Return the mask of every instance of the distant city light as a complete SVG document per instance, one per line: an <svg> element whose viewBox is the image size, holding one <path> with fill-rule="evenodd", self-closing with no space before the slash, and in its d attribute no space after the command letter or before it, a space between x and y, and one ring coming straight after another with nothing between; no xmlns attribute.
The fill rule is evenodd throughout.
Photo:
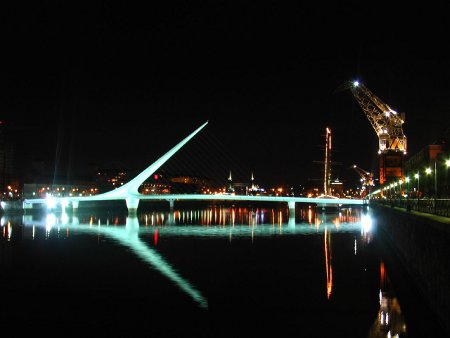
<svg viewBox="0 0 450 338"><path fill-rule="evenodd" d="M354 81L353 84L354 87L358 87L359 85L359 81Z"/></svg>

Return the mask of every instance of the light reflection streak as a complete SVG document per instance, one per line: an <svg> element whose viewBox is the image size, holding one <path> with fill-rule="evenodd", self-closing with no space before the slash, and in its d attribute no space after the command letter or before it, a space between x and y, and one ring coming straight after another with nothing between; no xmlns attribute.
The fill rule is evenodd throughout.
<svg viewBox="0 0 450 338"><path fill-rule="evenodd" d="M48 237L50 232L52 228L56 223L56 218L55 214L51 213L46 215L46 220L45 224L46 228L46 237Z"/></svg>
<svg viewBox="0 0 450 338"><path fill-rule="evenodd" d="M153 235L154 239L154 245L157 246L158 242L158 229L156 228L154 232L154 237Z"/></svg>
<svg viewBox="0 0 450 338"><path fill-rule="evenodd" d="M331 232L328 231L328 227L326 225L324 233L325 255L326 278L326 280L327 299L331 299L330 298L332 292L333 282L333 274L331 260L332 260L331 247Z"/></svg>
<svg viewBox="0 0 450 338"><path fill-rule="evenodd" d="M315 221L314 219L316 229L319 230L321 222L321 221L318 215L315 216Z"/></svg>
<svg viewBox="0 0 450 338"><path fill-rule="evenodd" d="M379 309L376 320L374 322L369 332L369 337L393 337L406 336L407 330L405 321L398 300L392 292L392 287L383 262L382 260L380 263L380 279L379 302Z"/></svg>
<svg viewBox="0 0 450 338"><path fill-rule="evenodd" d="M361 233L362 237L366 243L370 243L373 233L373 224L374 222L372 218L369 214L367 214L361 216Z"/></svg>
<svg viewBox="0 0 450 338"><path fill-rule="evenodd" d="M66 212L63 212L61 216L61 222L64 226L65 225L68 223L68 216Z"/></svg>
<svg viewBox="0 0 450 338"><path fill-rule="evenodd" d="M336 217L333 222L338 229L340 225L340 218L338 217Z"/></svg>
<svg viewBox="0 0 450 338"><path fill-rule="evenodd" d="M221 225L215 225L207 227L203 225L184 225L168 226L144 227L139 227L139 235L148 235L153 236L156 231L159 237L190 237L213 238L228 237L231 233L233 237L245 238L246 237L250 238L253 231L254 237L259 237L272 236L279 232L273 230L272 224L262 224L253 227L246 224L236 225L234 227L231 225L225 227ZM333 232L346 233L357 233L361 231L361 225L358 221L357 223L341 224L340 228L336 229L333 223L322 223L319 229L319 234L324 233L326 227L328 235ZM282 233L285 235L309 235L318 233L316 229L306 224L296 224L294 228L285 223L282 226ZM103 225L101 228L105 228Z"/></svg>

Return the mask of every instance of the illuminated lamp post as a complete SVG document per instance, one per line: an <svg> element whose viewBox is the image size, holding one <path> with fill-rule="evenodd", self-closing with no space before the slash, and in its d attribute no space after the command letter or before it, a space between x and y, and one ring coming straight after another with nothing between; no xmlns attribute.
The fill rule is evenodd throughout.
<svg viewBox="0 0 450 338"><path fill-rule="evenodd" d="M433 208L435 212L436 209L436 189L434 192L434 204ZM426 172L427 176L431 174L432 173L432 169L428 167L428 168L425 169L425 174ZM427 187L429 187L429 183L428 180L430 179L427 179ZM435 179L436 177L436 172L435 174Z"/></svg>
<svg viewBox="0 0 450 338"><path fill-rule="evenodd" d="M403 206L402 205L402 196L403 198L402 191L402 185L403 181L401 178L398 182L399 188L399 207Z"/></svg>
<svg viewBox="0 0 450 338"><path fill-rule="evenodd" d="M432 173L432 169L428 167L428 168L425 169L425 174L426 172L427 176L431 174ZM429 187L429 183L427 178L427 188Z"/></svg>
<svg viewBox="0 0 450 338"><path fill-rule="evenodd" d="M434 169L435 183L434 181L435 187L435 199L436 199L438 195L437 182L437 162L435 159L434 166L435 168Z"/></svg>
<svg viewBox="0 0 450 338"><path fill-rule="evenodd" d="M446 188L447 190L445 192L447 195L449 191L448 190L448 171L446 173L446 181L445 179L446 184ZM450 159L447 159L445 163L445 164L448 170L450 168ZM447 196L448 198L448 195Z"/></svg>
<svg viewBox="0 0 450 338"><path fill-rule="evenodd" d="M410 211L411 209L411 207L409 199L409 185L410 179L407 175L407 177L405 177L405 181L407 185L406 192L406 207L407 211Z"/></svg>
<svg viewBox="0 0 450 338"><path fill-rule="evenodd" d="M420 176L418 171L414 176L417 180L417 197L418 201L420 197L420 189L419 191L420 185Z"/></svg>

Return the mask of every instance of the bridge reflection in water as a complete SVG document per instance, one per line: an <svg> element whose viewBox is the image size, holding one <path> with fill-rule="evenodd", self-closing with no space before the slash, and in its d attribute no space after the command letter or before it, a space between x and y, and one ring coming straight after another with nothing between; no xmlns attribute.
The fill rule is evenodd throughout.
<svg viewBox="0 0 450 338"><path fill-rule="evenodd" d="M336 233L346 233L355 234L354 255L360 254L358 246L368 244L372 241L371 218L360 210L344 209L337 213L317 213L315 209L307 209L297 210L297 219L288 215L287 208L278 209L226 207L213 207L198 210L154 211L143 212L133 216L122 214L107 214L100 212L78 214L52 213L37 215L24 215L20 223L24 225L21 236L32 239L53 238L67 238L78 233L107 238L124 247L152 269L158 272L189 297L201 308L208 308L208 300L204 293L189 280L189 276L183 276L161 253L157 248L162 239L175 238L180 239L190 237L203 239L223 238L228 241L249 239L252 244L271 236L306 236L323 236L322 244L324 277L323 291L329 301L333 296L333 245L332 236ZM380 306L379 318L373 322L380 323L371 331L385 334L395 314L386 313L392 309L387 308L384 301ZM2 218L3 238L10 238L12 229L9 218ZM383 290L383 300L386 295L380 284L380 295ZM390 331L393 337L396 331ZM399 312L399 306L394 310Z"/></svg>
<svg viewBox="0 0 450 338"><path fill-rule="evenodd" d="M349 208L337 214L319 214L310 209L301 211L301 218L306 218L306 222L296 223L295 217L286 217L282 210L267 209L227 208L218 207L205 210L179 210L172 212L163 212L155 211L132 216L125 216L101 217L91 214L82 215L62 213L58 214L48 213L39 217L28 215L23 215L23 225L32 231L33 240L37 227L45 230L45 236L49 237L54 229L59 234L63 234L67 237L73 232L85 233L104 236L127 248L149 266L158 271L204 308L208 308L208 301L189 281L180 275L164 257L142 240L151 235L156 246L159 238L174 236L178 237L191 236L202 238L213 237L227 237L230 241L234 238L249 238L253 241L259 237L281 235L285 236L300 235L323 234L325 239L326 290L328 299L332 290L331 241L331 232L349 232L362 233L369 242L371 234L364 221L354 215ZM7 222L3 219L2 224Z"/></svg>

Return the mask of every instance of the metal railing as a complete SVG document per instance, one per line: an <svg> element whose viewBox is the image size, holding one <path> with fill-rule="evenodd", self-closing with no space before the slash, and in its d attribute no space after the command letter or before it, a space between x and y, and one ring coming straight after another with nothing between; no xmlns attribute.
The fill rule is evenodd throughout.
<svg viewBox="0 0 450 338"><path fill-rule="evenodd" d="M436 199L432 198L430 199L426 198L418 199L407 199L403 198L401 199L371 199L369 204L378 204L387 206L403 208L410 212L412 210L431 214L447 217L450 217L450 199Z"/></svg>

